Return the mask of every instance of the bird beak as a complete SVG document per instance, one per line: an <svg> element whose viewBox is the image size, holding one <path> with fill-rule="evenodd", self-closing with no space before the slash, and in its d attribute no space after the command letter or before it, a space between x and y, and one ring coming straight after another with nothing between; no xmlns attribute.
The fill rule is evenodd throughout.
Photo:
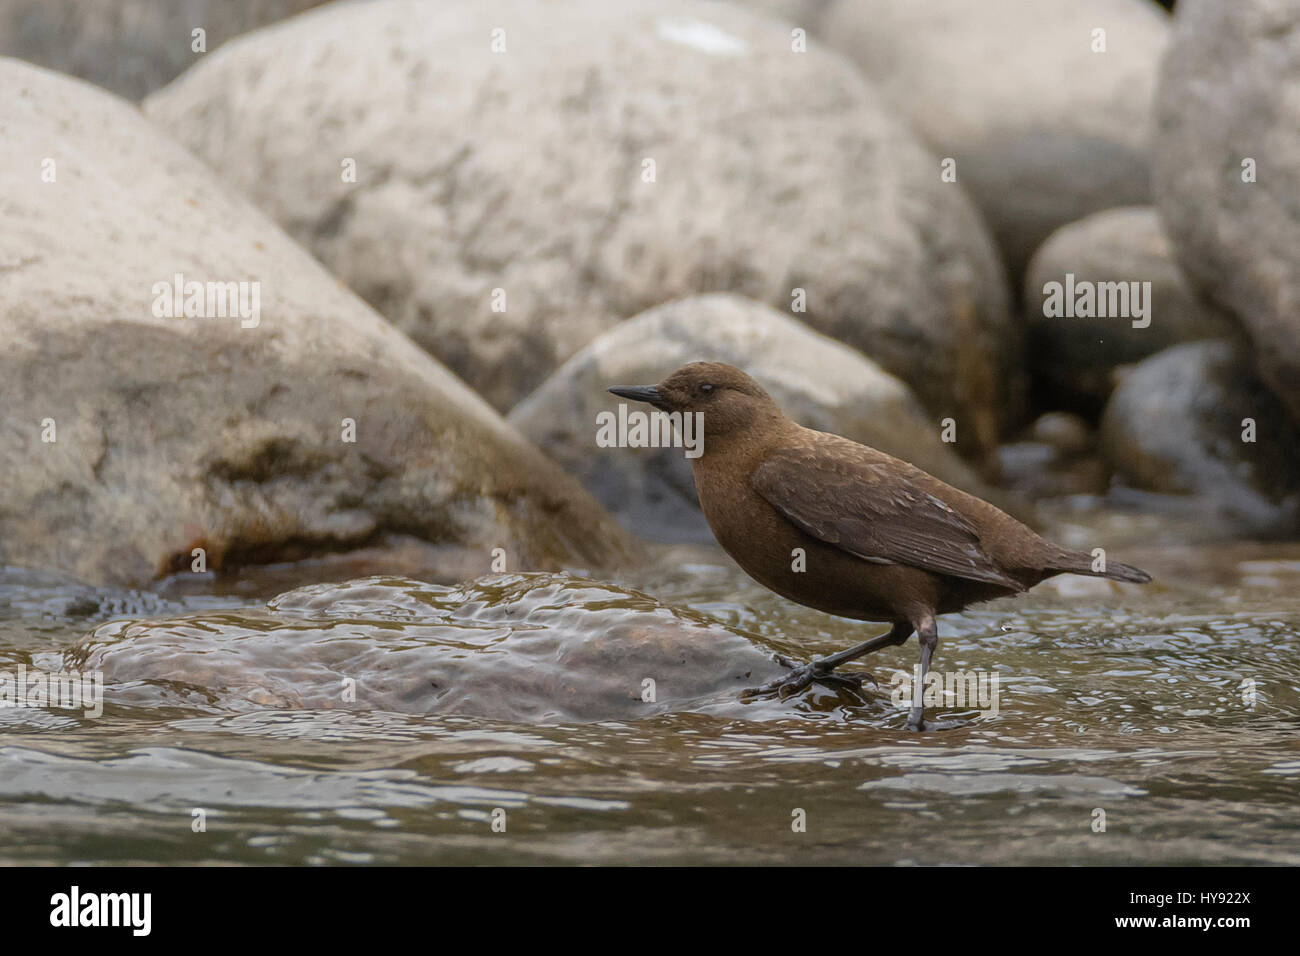
<svg viewBox="0 0 1300 956"><path fill-rule="evenodd" d="M657 386L635 386L633 387L612 387L607 390L614 395L635 401L648 403L657 408L663 408L664 395Z"/></svg>

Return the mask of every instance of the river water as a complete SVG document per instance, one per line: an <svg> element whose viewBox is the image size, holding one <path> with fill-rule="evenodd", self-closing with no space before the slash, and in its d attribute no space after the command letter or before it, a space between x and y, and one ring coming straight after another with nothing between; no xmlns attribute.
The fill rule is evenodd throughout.
<svg viewBox="0 0 1300 956"><path fill-rule="evenodd" d="M456 864L609 863L698 864L1097 864L1300 863L1300 544L1175 543L1179 537L1120 516L1104 528L1124 527L1127 549L1115 555L1148 568L1158 580L1146 589L1068 577L942 620L938 667L998 677L998 707L940 706L955 728L916 735L904 729L905 711L889 700L890 676L915 664L915 641L869 660L880 689L813 688L787 701L726 702L634 720L530 723L373 710L222 708L219 694L107 694L102 716L51 708L0 709L0 862ZM112 620L207 614L204 622L260 612L266 597L313 579L310 570L280 568L243 576L236 587L188 584L145 594L97 591L26 571L0 571L0 672L49 663ZM839 649L885 629L836 619L789 604L747 581L719 551L674 547L628 583L671 605L721 620L764 648L800 658ZM1054 527L1057 539L1081 547L1104 525L1067 518Z"/></svg>

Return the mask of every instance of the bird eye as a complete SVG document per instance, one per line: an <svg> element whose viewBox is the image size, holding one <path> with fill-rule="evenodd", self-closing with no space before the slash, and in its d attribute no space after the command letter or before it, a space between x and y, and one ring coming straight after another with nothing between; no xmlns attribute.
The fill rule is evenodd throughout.
<svg viewBox="0 0 1300 956"><path fill-rule="evenodd" d="M713 392L715 387L714 385L708 383L704 383L699 386L700 393L705 394L709 394Z"/></svg>

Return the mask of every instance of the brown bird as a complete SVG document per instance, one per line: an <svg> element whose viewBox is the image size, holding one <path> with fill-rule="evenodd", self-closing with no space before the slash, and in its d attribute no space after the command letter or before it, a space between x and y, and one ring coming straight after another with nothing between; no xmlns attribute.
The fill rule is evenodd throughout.
<svg viewBox="0 0 1300 956"><path fill-rule="evenodd" d="M702 413L703 451L692 463L700 506L718 542L751 577L787 599L845 618L893 623L888 633L813 662L755 692L786 695L830 676L835 667L882 648L904 644L914 631L920 642L921 683L915 690L907 726L919 730L925 726L920 694L938 642L936 615L961 611L971 604L1021 592L1056 574L1075 573L1144 584L1151 577L1136 567L1112 562L1094 571L1092 555L1058 547L986 501L952 487L907 462L839 436L809 429L787 418L768 393L740 369L721 363L695 362L682 367L656 386L612 387L609 392L672 413ZM800 568L796 548L806 557Z"/></svg>

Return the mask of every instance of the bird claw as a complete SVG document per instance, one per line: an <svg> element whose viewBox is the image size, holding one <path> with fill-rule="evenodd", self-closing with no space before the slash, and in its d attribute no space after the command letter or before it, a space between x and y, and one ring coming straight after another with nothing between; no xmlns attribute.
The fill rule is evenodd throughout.
<svg viewBox="0 0 1300 956"><path fill-rule="evenodd" d="M793 673L771 681L759 687L746 689L741 694L742 699L750 699L775 693L782 702L814 683L844 686L859 690L866 679L878 687L878 680L868 672L838 674L827 668L821 659L816 659L809 664L801 667L778 653L775 661L790 668Z"/></svg>

